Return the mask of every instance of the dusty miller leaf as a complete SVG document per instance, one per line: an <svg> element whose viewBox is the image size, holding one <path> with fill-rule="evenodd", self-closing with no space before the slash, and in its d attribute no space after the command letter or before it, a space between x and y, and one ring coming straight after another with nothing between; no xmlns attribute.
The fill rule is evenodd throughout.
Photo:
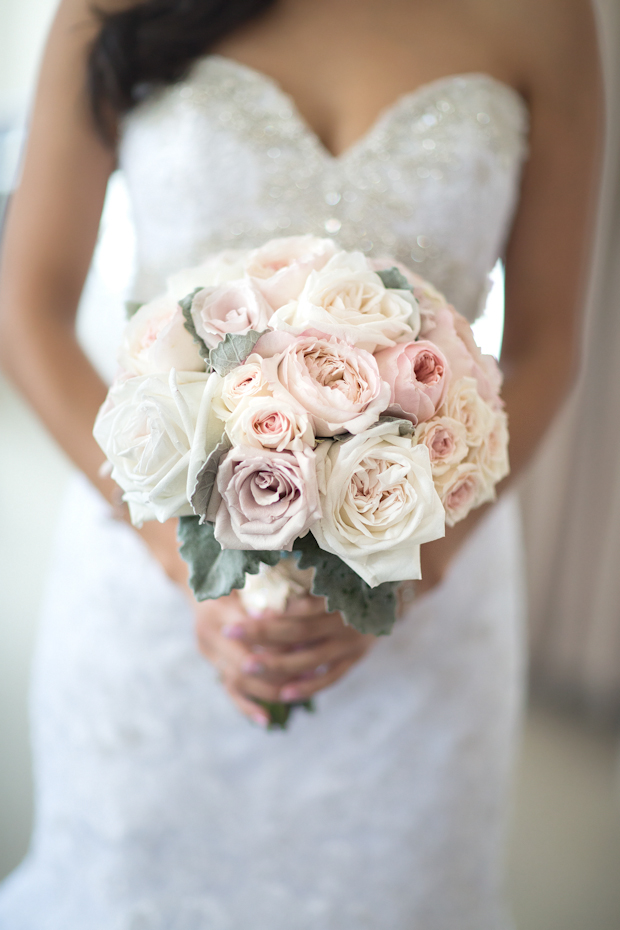
<svg viewBox="0 0 620 930"><path fill-rule="evenodd" d="M200 357L207 363L207 370L209 373L212 369L210 365L210 351L202 338L198 334L191 312L194 298L203 288L199 287L180 301L179 304L182 310L184 318L184 325L186 329L192 336L195 343L197 344Z"/></svg>
<svg viewBox="0 0 620 930"><path fill-rule="evenodd" d="M227 333L225 337L210 353L209 359L211 367L223 378L236 368L244 363L253 350L256 344L265 331L250 330L244 334Z"/></svg>
<svg viewBox="0 0 620 930"><path fill-rule="evenodd" d="M399 424L399 434L401 437L414 435L415 431L415 428L412 422L408 419L395 416L383 415L379 417L376 425L392 422Z"/></svg>
<svg viewBox="0 0 620 930"><path fill-rule="evenodd" d="M190 585L198 601L213 599L230 594L232 589L244 587L246 573L257 574L261 562L272 566L277 564L282 556L280 551L258 551L223 549L215 538L213 525L208 523L200 524L199 517L183 517L179 519L178 539L181 544L179 552L190 568Z"/></svg>
<svg viewBox="0 0 620 930"><path fill-rule="evenodd" d="M398 583L385 583L372 588L358 575L338 557L321 549L312 534L308 533L305 537L295 540L294 551L299 552L299 569L314 567L315 571L312 586L312 594L326 597L329 610L339 610L347 623L360 632L381 635L390 634L396 618L396 591Z"/></svg>
<svg viewBox="0 0 620 930"><path fill-rule="evenodd" d="M131 300L127 300L125 303L125 307L126 319L129 320L133 317L144 304L143 302L135 301Z"/></svg>
<svg viewBox="0 0 620 930"><path fill-rule="evenodd" d="M384 285L388 289L394 289L407 290L413 293L413 287L399 270L398 268L394 267L378 271L376 273L381 279Z"/></svg>
<svg viewBox="0 0 620 930"><path fill-rule="evenodd" d="M220 461L227 452L232 448L232 444L227 434L223 433L219 443L210 454L197 474L195 486L190 500L193 510L201 519L202 524L204 521L215 484Z"/></svg>

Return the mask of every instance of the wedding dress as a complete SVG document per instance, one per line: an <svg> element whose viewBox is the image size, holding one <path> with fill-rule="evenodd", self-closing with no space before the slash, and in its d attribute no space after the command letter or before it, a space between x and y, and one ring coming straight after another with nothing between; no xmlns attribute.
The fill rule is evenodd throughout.
<svg viewBox="0 0 620 930"><path fill-rule="evenodd" d="M487 515L459 553L442 585L412 605L404 619L340 683L318 696L316 714L297 713L288 732L263 732L238 714L196 647L189 606L130 528L113 520L107 507L83 480L73 487L64 510L34 673L33 730L36 779L36 825L29 856L0 891L0 929L13 930L494 930L508 926L502 899L502 856L509 776L519 714L522 676L522 592L520 540L515 502L508 496ZM395 256L434 282L472 320L483 306L489 274L509 233L526 146L527 112L517 92L485 74L451 75L403 96L341 157L332 156L301 118L293 103L271 79L225 57L209 56L197 62L187 80L142 103L124 122L119 158L131 193L140 261L134 296L144 301L161 291L166 274L200 262L208 251L257 245L272 236L308 233L334 236L345 248Z"/></svg>

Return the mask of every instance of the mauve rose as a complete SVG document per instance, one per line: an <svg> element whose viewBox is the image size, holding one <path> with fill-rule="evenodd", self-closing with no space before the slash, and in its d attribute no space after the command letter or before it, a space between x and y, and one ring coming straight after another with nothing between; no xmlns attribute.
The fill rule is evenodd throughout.
<svg viewBox="0 0 620 930"><path fill-rule="evenodd" d="M246 274L255 279L255 284L274 310L299 297L310 273L321 269L337 251L336 245L332 240L307 235L278 238L273 239L248 254L246 266Z"/></svg>
<svg viewBox="0 0 620 930"><path fill-rule="evenodd" d="M357 434L369 428L389 404L390 388L381 378L375 359L370 353L318 332L309 331L297 336L279 332L268 333L260 339L255 348L255 352L263 356L263 371L275 396L293 404L295 408L310 415L315 435L325 437L348 431Z"/></svg>
<svg viewBox="0 0 620 930"><path fill-rule="evenodd" d="M387 413L408 418L415 424L430 419L444 401L450 380L450 370L446 359L440 350L430 342L421 340L397 345L377 352L375 357L382 379L389 384L391 390L390 405L396 405L388 408Z"/></svg>
<svg viewBox="0 0 620 930"><path fill-rule="evenodd" d="M420 424L415 432L415 439L418 444L424 444L429 451L431 466L433 477L441 476L447 472L449 468L460 463L468 456L469 448L466 440L467 436L465 426L456 420L449 417L434 417L429 421Z"/></svg>
<svg viewBox="0 0 620 930"><path fill-rule="evenodd" d="M209 348L214 348L228 333L243 334L251 330L263 331L268 328L269 319L272 314L272 309L263 296L251 281L242 279L217 287L204 288L196 294L192 302L191 315L198 334Z"/></svg>
<svg viewBox="0 0 620 930"><path fill-rule="evenodd" d="M280 550L291 551L294 541L305 533L321 516L315 464L315 453L310 449L279 452L245 446L233 448L221 461L217 477L217 484L209 504L207 519L215 523L214 535L224 549Z"/></svg>
<svg viewBox="0 0 620 930"><path fill-rule="evenodd" d="M451 526L465 518L474 507L483 502L487 488L479 467L475 464L470 462L464 462L449 470L442 478L437 480L435 484L445 511L446 525Z"/></svg>

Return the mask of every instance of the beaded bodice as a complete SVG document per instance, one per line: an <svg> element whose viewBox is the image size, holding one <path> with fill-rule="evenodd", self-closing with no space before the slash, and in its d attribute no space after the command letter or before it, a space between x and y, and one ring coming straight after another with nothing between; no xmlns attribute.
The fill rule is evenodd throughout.
<svg viewBox="0 0 620 930"><path fill-rule="evenodd" d="M135 298L148 299L161 290L167 274L202 261L207 253L225 248L255 246L274 236L309 233L334 237L345 249L360 249L373 256L391 254L432 281L472 320L486 297L488 274L499 257L511 223L526 146L527 109L515 90L485 74L455 75L435 81L399 98L361 139L338 157L331 155L302 118L290 97L268 76L222 56L210 55L198 61L185 81L163 90L143 103L124 120L119 160L128 180L138 240L138 270Z"/></svg>

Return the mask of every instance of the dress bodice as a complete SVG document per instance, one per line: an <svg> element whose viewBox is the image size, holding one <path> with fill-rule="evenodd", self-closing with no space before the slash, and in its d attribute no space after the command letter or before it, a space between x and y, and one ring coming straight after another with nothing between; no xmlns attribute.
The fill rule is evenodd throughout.
<svg viewBox="0 0 620 930"><path fill-rule="evenodd" d="M161 91L137 107L124 121L119 158L127 178L137 232L138 272L134 296L144 301L162 289L166 275L202 261L207 253L225 248L256 246L273 236L309 233L334 237L345 249L359 249L377 257L390 254L431 280L471 320L481 310L487 291L488 275L502 250L511 223L526 146L528 115L523 99L512 88L485 74L455 75L435 81L397 99L362 138L337 158L329 153L276 82L258 71L216 54L198 60L186 80Z"/></svg>

